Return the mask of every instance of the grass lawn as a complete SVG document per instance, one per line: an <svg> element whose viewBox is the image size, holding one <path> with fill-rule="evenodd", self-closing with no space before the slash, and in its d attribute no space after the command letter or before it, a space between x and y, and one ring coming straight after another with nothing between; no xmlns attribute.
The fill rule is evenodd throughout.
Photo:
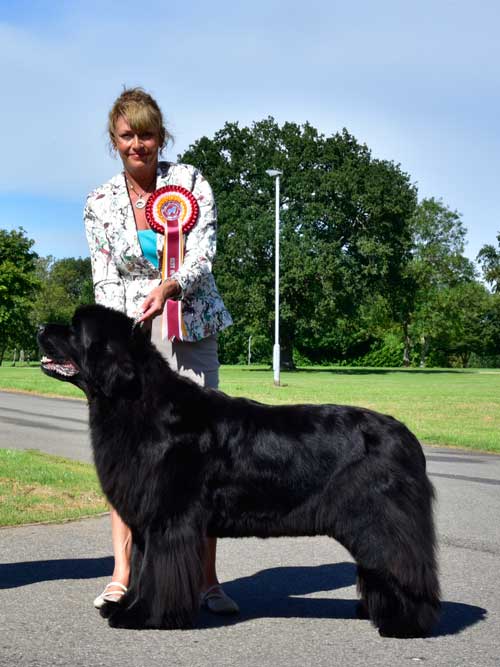
<svg viewBox="0 0 500 667"><path fill-rule="evenodd" d="M221 389L232 396L245 396L267 403L336 403L365 406L394 416L406 423L424 443L500 452L500 369L446 370L421 370L350 368L310 368L281 374L282 387L274 387L272 372L267 367L223 366L221 370ZM0 389L19 390L64 396L83 397L82 393L70 384L48 378L36 367L11 367L1 366L0 371Z"/></svg>
<svg viewBox="0 0 500 667"><path fill-rule="evenodd" d="M97 514L107 511L108 507L100 490L94 466L44 454L37 451L0 449L0 526L9 526L46 521L59 521Z"/></svg>

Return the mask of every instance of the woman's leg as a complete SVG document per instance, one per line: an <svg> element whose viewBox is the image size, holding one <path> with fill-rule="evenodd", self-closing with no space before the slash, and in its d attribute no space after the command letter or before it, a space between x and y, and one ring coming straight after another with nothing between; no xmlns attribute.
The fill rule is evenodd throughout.
<svg viewBox="0 0 500 667"><path fill-rule="evenodd" d="M111 580L99 596L94 601L94 606L100 608L107 602L118 602L125 593L129 584L131 552L132 548L132 537L130 529L123 521L115 509L111 507L110 513L111 517L112 544L114 559L114 568Z"/></svg>
<svg viewBox="0 0 500 667"><path fill-rule="evenodd" d="M217 346L217 337L213 335L195 343L175 340L171 341L162 339L161 326L161 316L157 316L152 322L151 339L154 344L172 369L181 375L187 377L201 386L217 389L219 382L219 366ZM214 613L228 614L239 612L239 606L225 594L218 581L216 570L216 538L207 538L206 545L206 555L204 565L204 583L203 588L205 592L202 601L202 605Z"/></svg>
<svg viewBox="0 0 500 667"><path fill-rule="evenodd" d="M130 565L132 545L132 537L130 529L123 521L114 508L111 509L112 544L115 564L112 576L112 580L128 586L130 573Z"/></svg>
<svg viewBox="0 0 500 667"><path fill-rule="evenodd" d="M216 572L216 556L217 538L207 538L206 551L206 556L204 566L204 589L206 590L219 584Z"/></svg>
<svg viewBox="0 0 500 667"><path fill-rule="evenodd" d="M219 583L216 571L216 556L217 538L207 538L206 543L206 552L204 567L204 588L205 592L202 598L202 606L214 613L219 614L234 614L239 612L239 608L236 602L226 594Z"/></svg>

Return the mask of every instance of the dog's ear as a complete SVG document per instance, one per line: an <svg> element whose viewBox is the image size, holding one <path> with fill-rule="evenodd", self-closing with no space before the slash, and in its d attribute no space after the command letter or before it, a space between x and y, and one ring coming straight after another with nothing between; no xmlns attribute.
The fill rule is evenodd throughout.
<svg viewBox="0 0 500 667"><path fill-rule="evenodd" d="M118 341L111 341L104 345L104 349L98 344L92 344L88 354L89 367L93 369L90 375L95 379L95 383L101 392L107 397L118 395L133 394L140 390L140 378L130 352L127 347Z"/></svg>
<svg viewBox="0 0 500 667"><path fill-rule="evenodd" d="M133 361L129 358L128 359L120 358L115 358L103 369L103 373L101 377L100 387L102 392L107 398L117 394L131 393L131 392L139 381Z"/></svg>

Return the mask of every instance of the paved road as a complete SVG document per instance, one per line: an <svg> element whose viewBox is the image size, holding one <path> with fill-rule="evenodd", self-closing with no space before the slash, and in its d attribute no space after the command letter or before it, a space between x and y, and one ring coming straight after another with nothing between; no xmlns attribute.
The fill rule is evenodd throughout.
<svg viewBox="0 0 500 667"><path fill-rule="evenodd" d="M408 640L381 639L368 622L355 619L355 570L347 551L328 538L220 540L219 569L229 593L239 600L243 612L237 620L229 621L202 615L199 628L191 631L112 631L91 607L92 597L106 581L111 569L108 517L50 526L33 526L0 530L0 665L12 667L92 667L97 665L132 667L155 665L194 667L208 666L276 667L331 666L344 667L371 666L398 667L415 664L488 667L500 665L500 465L500 457L443 449L426 448L429 470L438 492L437 516L443 596L443 618L433 638ZM0 392L0 446L34 448L90 461L85 403Z"/></svg>

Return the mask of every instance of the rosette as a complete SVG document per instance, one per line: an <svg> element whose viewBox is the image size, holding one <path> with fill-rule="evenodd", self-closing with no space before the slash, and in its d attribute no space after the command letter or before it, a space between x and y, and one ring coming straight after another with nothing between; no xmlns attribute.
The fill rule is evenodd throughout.
<svg viewBox="0 0 500 667"><path fill-rule="evenodd" d="M183 235L192 229L197 222L199 211L199 205L192 193L184 187L175 185L167 185L157 190L150 195L146 207L146 218L151 228L158 233L165 234L162 268L162 280L167 279L178 271L183 262ZM162 317L162 337L170 339L174 338L183 339L182 307L181 301L168 299L165 305Z"/></svg>

